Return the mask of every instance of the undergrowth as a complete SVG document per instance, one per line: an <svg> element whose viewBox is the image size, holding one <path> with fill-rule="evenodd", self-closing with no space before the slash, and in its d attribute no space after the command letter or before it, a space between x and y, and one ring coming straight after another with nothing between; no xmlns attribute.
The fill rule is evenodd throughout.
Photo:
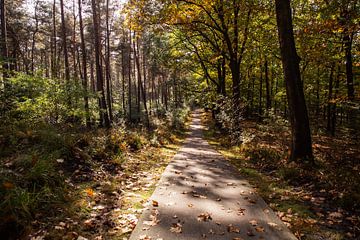
<svg viewBox="0 0 360 240"><path fill-rule="evenodd" d="M358 170L356 147L348 144L345 155L343 150L344 142L340 139L332 139L319 135L314 135L314 151L316 162L316 166L312 168L305 167L287 161L288 154L289 130L285 121L275 120L277 121L266 120L262 123L247 121L242 121L243 133L243 143L239 145L229 144L229 137L216 127L210 113L204 113L202 119L207 128L204 133L207 140L231 162L249 181L263 198L278 215L291 229L299 239L327 239L331 240L350 239L358 239L360 232L358 226L360 221L358 207L360 201L358 188L360 181ZM353 162L346 165L343 160L353 157ZM337 141L337 145L333 146L333 141Z"/></svg>
<svg viewBox="0 0 360 240"><path fill-rule="evenodd" d="M66 221L61 219L71 216L80 220L87 217L91 211L88 205L93 201L98 201L93 196L97 188L101 187L101 196L122 193L126 187L121 185L128 177L140 170L148 169L158 163L160 155L156 155L156 149L179 141L179 136L184 137L185 124L189 110L185 109L168 115L167 119L157 119L155 131L149 131L145 129L131 128L120 125L109 130L100 129L94 130L87 130L69 125L53 125L40 122L35 123L19 122L9 125L1 125L0 130L0 234L2 239L11 239L26 238L40 228L51 239L61 239L60 235L52 234L54 221ZM85 227L71 227L77 231L83 231ZM118 176L122 176L121 181L116 181ZM60 230L62 224L55 229ZM74 236L70 237L65 239L74 239ZM140 160L134 162L134 158Z"/></svg>

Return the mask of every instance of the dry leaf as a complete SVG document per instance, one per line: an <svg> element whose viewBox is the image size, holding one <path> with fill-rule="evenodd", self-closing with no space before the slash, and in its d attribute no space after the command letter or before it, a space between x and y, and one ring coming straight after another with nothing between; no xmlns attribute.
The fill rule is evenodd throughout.
<svg viewBox="0 0 360 240"><path fill-rule="evenodd" d="M5 182L4 181L3 186L5 189L10 189L14 188L14 184L10 182Z"/></svg>
<svg viewBox="0 0 360 240"><path fill-rule="evenodd" d="M153 200L152 201L152 206L154 207L158 207L159 205L159 203L157 201Z"/></svg>
<svg viewBox="0 0 360 240"><path fill-rule="evenodd" d="M94 196L94 192L93 189L89 188L88 188L86 189L85 190L85 191L88 197L93 197Z"/></svg>
<svg viewBox="0 0 360 240"><path fill-rule="evenodd" d="M207 212L203 213L202 212L199 216L198 214L197 220L200 221L207 221L212 220L211 215Z"/></svg>
<svg viewBox="0 0 360 240"><path fill-rule="evenodd" d="M230 223L227 227L227 231L230 232L236 233L240 233L240 229L236 227L231 224Z"/></svg>
<svg viewBox="0 0 360 240"><path fill-rule="evenodd" d="M151 240L151 237L147 235L141 235L139 238L139 240Z"/></svg>
<svg viewBox="0 0 360 240"><path fill-rule="evenodd" d="M250 220L249 223L253 226L257 226L257 224L258 224L256 220Z"/></svg>
<svg viewBox="0 0 360 240"><path fill-rule="evenodd" d="M188 203L188 207L190 207L190 208L194 206L194 205L190 203L189 205Z"/></svg>
<svg viewBox="0 0 360 240"><path fill-rule="evenodd" d="M264 227L259 226L254 229L258 232L265 232L265 231Z"/></svg>
<svg viewBox="0 0 360 240"><path fill-rule="evenodd" d="M245 215L245 210L247 209L239 208L237 211L237 215L241 216L244 215Z"/></svg>
<svg viewBox="0 0 360 240"><path fill-rule="evenodd" d="M171 232L176 233L182 233L182 225L179 223L173 223L175 224L171 224L173 225L170 229Z"/></svg>

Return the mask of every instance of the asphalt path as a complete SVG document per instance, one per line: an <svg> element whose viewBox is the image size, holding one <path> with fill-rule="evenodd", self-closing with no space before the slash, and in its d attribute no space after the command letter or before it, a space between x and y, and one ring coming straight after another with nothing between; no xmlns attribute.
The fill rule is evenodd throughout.
<svg viewBox="0 0 360 240"><path fill-rule="evenodd" d="M191 132L185 143L165 170L155 190L141 216L129 240L145 239L150 240L188 240L203 239L226 240L256 239L277 240L293 240L297 239L249 184L225 158L211 147L203 137L202 131L203 127L200 118L200 111L196 110L192 115L193 119L190 128Z"/></svg>

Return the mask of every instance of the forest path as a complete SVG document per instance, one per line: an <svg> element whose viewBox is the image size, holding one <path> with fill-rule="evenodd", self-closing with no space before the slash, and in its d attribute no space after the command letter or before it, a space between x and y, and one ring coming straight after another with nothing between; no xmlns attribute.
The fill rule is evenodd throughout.
<svg viewBox="0 0 360 240"><path fill-rule="evenodd" d="M151 198L129 240L147 239L156 240L171 240L175 239L192 240L198 239L235 240L245 239L288 240L297 239L268 206L261 197L255 194L254 190L244 178L239 175L238 171L225 160L223 156L213 149L203 138L200 111L196 110L192 115L193 119L190 128L191 132L182 147L165 170Z"/></svg>

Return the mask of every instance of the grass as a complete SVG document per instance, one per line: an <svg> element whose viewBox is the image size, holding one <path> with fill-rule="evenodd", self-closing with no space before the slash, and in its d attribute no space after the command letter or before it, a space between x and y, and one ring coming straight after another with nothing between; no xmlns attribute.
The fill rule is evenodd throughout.
<svg viewBox="0 0 360 240"><path fill-rule="evenodd" d="M186 135L186 126L176 122L179 129L174 130L171 121L167 123L161 122L157 130L151 134L141 129L135 129L115 128L109 131L101 130L84 131L66 127L58 128L54 126L41 124L29 130L24 126L10 130L3 126L0 130L0 145L1 149L0 158L0 234L5 239L19 239L35 237L44 237L48 239L75 239L79 236L87 237L102 236L106 238L120 238L130 235L126 229L133 224L131 219L138 217L145 201L150 197L161 174L179 147Z"/></svg>
<svg viewBox="0 0 360 240"><path fill-rule="evenodd" d="M204 113L201 120L207 127L204 133L206 139L239 170L242 174L256 189L259 194L291 229L298 238L311 240L324 239L334 240L357 239L359 232L358 226L359 220L356 210L343 210L344 205L355 206L357 199L353 193L350 197L332 198L326 192L341 193L342 185L331 184L326 180L331 178L331 183L342 182L343 178L337 177L347 173L342 173L337 169L330 166L327 159L321 157L315 149L315 154L319 167L305 170L296 165L287 163L287 143L288 135L286 127L274 127L269 125L248 122L244 122L244 135L249 136L249 140L238 146L229 145L229 140L226 135L217 130L210 114ZM270 129L282 129L276 135L272 134ZM357 188L357 184L346 188ZM356 183L360 181L352 176ZM331 218L337 214L339 218ZM339 201L349 201L343 204ZM336 175L329 174L335 171ZM349 222L349 218L354 219ZM315 145L317 140L315 137Z"/></svg>

